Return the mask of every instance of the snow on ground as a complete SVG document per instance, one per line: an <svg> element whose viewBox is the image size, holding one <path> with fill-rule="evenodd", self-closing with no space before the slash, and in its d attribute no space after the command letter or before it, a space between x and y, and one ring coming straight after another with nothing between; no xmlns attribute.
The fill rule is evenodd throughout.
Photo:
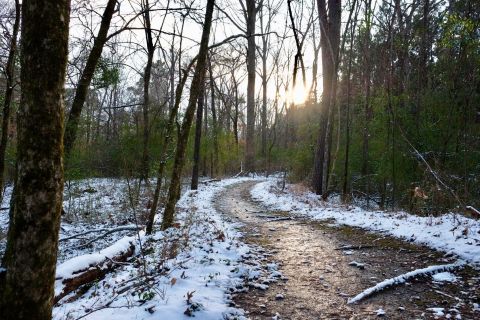
<svg viewBox="0 0 480 320"><path fill-rule="evenodd" d="M148 193L129 181L114 179L91 179L79 181L66 186L64 202L65 214L62 218L60 237L59 259L57 268L56 295L62 291L62 280L73 277L76 270L84 270L111 258L120 251L124 252L131 244L135 244L136 256L126 262L118 263L114 271L106 274L105 278L64 296L54 308L54 319L153 319L188 319L191 315L201 319L244 319L243 310L235 308L231 295L239 292L248 291L250 287L267 289L270 283L282 277L276 266L268 263L267 253L261 248L249 246L241 242L237 224L226 220L213 208L213 199L216 193L232 184L253 179L249 178L233 178L213 182L201 183L198 191L186 191L178 203L176 227L163 232L156 226L154 235L146 236L143 231L132 230L147 211ZM8 210L1 210L0 215L0 231L6 235L8 224ZM97 240L98 236L118 228L127 229L120 232L114 232ZM5 236L0 238L0 255L4 247ZM9 188L2 207L8 207ZM161 214L156 221L161 222Z"/></svg>
<svg viewBox="0 0 480 320"><path fill-rule="evenodd" d="M318 196L308 190L300 190L294 185L287 185L283 192L277 185L279 181L275 178L271 178L256 185L251 191L252 197L270 208L295 214L308 216L314 219L323 220L333 219L336 224L340 224L363 228L371 231L383 233L430 247L454 255L471 263L480 264L480 222L460 215L448 214L438 217L421 217L402 212L367 211L358 207L344 206L338 203L327 203L320 201Z"/></svg>
<svg viewBox="0 0 480 320"><path fill-rule="evenodd" d="M457 280L457 276L450 272L442 272L440 273L434 274L432 277L433 280L439 282L456 282Z"/></svg>
<svg viewBox="0 0 480 320"><path fill-rule="evenodd" d="M149 237L140 232L138 236L125 237L114 245L113 252L120 246L128 247L128 243L134 241L138 249L140 240L143 249L136 258L126 263L122 263L116 270L88 288L84 294L77 298L73 293L63 298L54 310L54 319L75 319L82 317L89 319L156 319L186 319L193 315L200 319L244 319L242 310L231 307L231 294L272 281L281 276L275 269L267 266L259 248L248 247L238 239L240 235L235 224L226 221L214 210L212 201L215 194L231 184L246 180L246 178L235 178L201 185L198 191L189 191L184 193L178 204L177 221L179 225L164 232L158 231ZM71 271L82 265L101 260L102 256L108 256L109 248L99 252L85 255L65 261L58 266L57 277L68 276Z"/></svg>
<svg viewBox="0 0 480 320"><path fill-rule="evenodd" d="M135 227L135 215L129 200L129 195L144 194L135 190L135 186L125 180L108 178L97 178L70 182L65 184L63 208L66 214L62 218L60 233L59 253L58 260L61 262L80 255L99 251L130 233L129 230L107 234L101 241L91 241L100 236L105 234L107 230L115 229L120 227L126 229ZM0 255L4 252L8 227L8 211L12 188L8 186L5 191L2 206L3 210L0 211ZM145 208L145 204L148 200L141 197L136 206ZM94 230L103 230L103 232L91 232L87 234L81 234ZM131 188L129 193L129 184ZM61 241L66 238L70 239Z"/></svg>

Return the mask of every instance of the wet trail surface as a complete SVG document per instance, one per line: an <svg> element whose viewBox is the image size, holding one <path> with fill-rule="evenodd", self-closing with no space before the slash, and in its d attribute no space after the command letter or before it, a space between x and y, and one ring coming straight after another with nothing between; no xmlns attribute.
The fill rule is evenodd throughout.
<svg viewBox="0 0 480 320"><path fill-rule="evenodd" d="M479 303L480 289L480 276L477 271L468 268L455 272L459 280L455 283L437 283L428 278L417 280L405 285L401 285L385 291L354 305L347 304L347 299L385 279L399 275L412 270L436 264L445 264L453 261L441 253L382 235L369 233L359 229L347 227L333 227L331 223L314 221L303 218L291 216L288 213L269 211L251 199L249 192L256 182L245 182L230 187L216 197L216 208L230 219L241 222L245 243L262 246L271 255L269 259L279 265L279 270L286 279L270 284L269 289L263 290L251 288L248 292L236 295L234 301L237 306L246 310L249 319L270 319L277 314L282 319L376 319L380 317L377 313L380 308L386 313L380 316L386 319L436 319L433 311L427 308L444 308L444 314L454 319L461 315L461 319L479 319L480 313L473 310L473 303ZM352 265L353 261L365 264L363 269ZM353 248L342 249L347 245Z"/></svg>

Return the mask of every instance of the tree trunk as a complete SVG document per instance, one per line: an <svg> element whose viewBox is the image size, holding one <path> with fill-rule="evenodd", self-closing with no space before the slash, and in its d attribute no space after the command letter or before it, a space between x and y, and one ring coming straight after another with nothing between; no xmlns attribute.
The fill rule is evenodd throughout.
<svg viewBox="0 0 480 320"><path fill-rule="evenodd" d="M162 180L167 162L168 150L169 145L173 137L174 126L180 105L184 87L190 70L192 68L194 60L193 60L186 69L183 76L177 86L175 94L175 100L174 104L170 110L168 121L163 136L163 142L160 148L161 151L159 163L157 171L157 178L155 191L146 226L146 234L151 234L158 205L158 203L162 186Z"/></svg>
<svg viewBox="0 0 480 320"><path fill-rule="evenodd" d="M246 0L247 32L248 41L247 50L247 107L247 117L246 140L246 148L245 167L247 172L253 172L255 169L255 92L256 64L256 47L254 34L255 34L256 11L255 0Z"/></svg>
<svg viewBox="0 0 480 320"><path fill-rule="evenodd" d="M20 26L20 14L21 7L19 0L15 0L15 17L7 62L5 69L6 83L6 87L3 110L1 139L0 142L0 203L2 203L3 197L5 162L5 156L7 144L9 121L10 123L10 109L13 96L14 83L15 63L15 59L17 48L17 38Z"/></svg>
<svg viewBox="0 0 480 320"><path fill-rule="evenodd" d="M266 170L266 163L267 141L267 89L267 63L268 41L268 35L263 35L261 40L262 40L261 58L262 60L262 71L261 75L262 85L262 97L261 120L261 155L263 159L264 163L264 170ZM262 33L266 33L266 29L264 25L264 17L265 13L262 7L260 18L261 30Z"/></svg>
<svg viewBox="0 0 480 320"><path fill-rule="evenodd" d="M370 124L372 116L370 97L371 89L370 44L371 22L371 0L367 0L365 3L366 35L363 53L364 61L364 86L365 90L364 113L364 125L363 136L362 159L362 164L361 173L364 179L366 188L365 191L367 195L367 208L369 205L370 184L369 159L369 150L370 128Z"/></svg>
<svg viewBox="0 0 480 320"><path fill-rule="evenodd" d="M195 136L194 148L193 165L191 187L192 190L197 190L198 188L199 171L200 153L201 142L202 128L204 106L205 86L203 82L198 99L197 115L196 119Z"/></svg>
<svg viewBox="0 0 480 320"><path fill-rule="evenodd" d="M234 109L235 107L235 112L233 120L233 124L234 136L237 154L238 152L239 136L238 132L239 110L239 102L238 89L238 85L233 69L232 72L232 78L234 83L235 97L235 102Z"/></svg>
<svg viewBox="0 0 480 320"><path fill-rule="evenodd" d="M211 100L212 124L213 127L212 130L214 149L214 153L211 173L212 177L216 177L216 172L218 172L219 158L218 133L217 116L216 111L215 100L215 96L213 72L212 67L211 61L210 57L208 61L209 65L210 86Z"/></svg>
<svg viewBox="0 0 480 320"><path fill-rule="evenodd" d="M351 80L353 53L354 27L349 31L351 32L350 39L350 45L348 65L347 74L347 92L346 115L346 132L345 151L343 179L342 193L342 197L344 202L348 200L348 196L347 195L349 191L348 187L349 177L349 170L350 132L351 126L350 115L351 93ZM357 25L354 22L354 26ZM356 22L356 16L355 19Z"/></svg>
<svg viewBox="0 0 480 320"><path fill-rule="evenodd" d="M80 117L87 95L90 84L92 80L98 62L100 58L105 44L107 40L107 35L115 8L117 0L109 0L103 14L98 34L94 41L92 49L88 57L87 62L83 70L76 88L75 95L65 128L64 150L66 159L68 159L76 139Z"/></svg>
<svg viewBox="0 0 480 320"><path fill-rule="evenodd" d="M185 160L185 154L189 136L189 132L194 115L197 101L203 89L208 49L208 45L213 13L214 5L215 0L208 0L207 5L205 19L197 62L194 75L192 81L189 100L182 125L178 140L171 180L169 188L168 198L165 209L162 224L162 231L172 226L173 223L175 207L180 194L181 175Z"/></svg>
<svg viewBox="0 0 480 320"><path fill-rule="evenodd" d="M18 120L17 175L15 191L12 201L6 251L1 264L5 269L0 274L0 313L5 320L16 319L51 319L61 211L63 193L63 139L64 89L68 49L68 41L70 4L69 0L24 0L22 6L21 71L22 94Z"/></svg>
<svg viewBox="0 0 480 320"><path fill-rule="evenodd" d="M320 127L315 154L312 187L317 194L323 194L326 162L325 156L327 149L327 127L330 110L334 104L337 73L338 63L338 56L340 37L341 13L341 0L330 0L328 3L328 11L324 0L317 0L318 10L320 18L321 40L323 79L323 91L320 115Z"/></svg>
<svg viewBox="0 0 480 320"><path fill-rule="evenodd" d="M153 60L155 50L155 46L153 42L150 17L150 9L148 0L145 0L143 8L145 10L144 17L145 33L147 48L147 62L144 70L143 83L144 98L143 109L143 148L142 153L141 174L140 178L144 180L147 185L149 185L149 154L150 126L149 115L150 99L149 90Z"/></svg>

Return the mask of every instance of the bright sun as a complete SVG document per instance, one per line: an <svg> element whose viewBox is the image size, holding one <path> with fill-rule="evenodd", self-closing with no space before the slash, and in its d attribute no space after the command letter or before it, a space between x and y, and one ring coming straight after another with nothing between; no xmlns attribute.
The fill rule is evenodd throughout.
<svg viewBox="0 0 480 320"><path fill-rule="evenodd" d="M307 97L307 92L306 88L302 85L301 84L297 84L293 89L293 90L291 93L291 99L293 103L297 105L302 104L304 103Z"/></svg>

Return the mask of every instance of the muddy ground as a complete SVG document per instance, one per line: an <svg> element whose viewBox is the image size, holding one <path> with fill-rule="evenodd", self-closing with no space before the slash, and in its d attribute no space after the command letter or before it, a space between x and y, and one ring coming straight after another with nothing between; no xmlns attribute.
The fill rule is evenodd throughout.
<svg viewBox="0 0 480 320"><path fill-rule="evenodd" d="M355 305L346 304L349 298L385 279L393 277L415 269L437 264L453 262L455 258L448 258L442 253L383 235L370 233L357 228L332 226L331 221L320 222L293 216L288 213L270 211L251 199L249 192L256 182L247 182L232 186L218 196L216 203L217 209L232 219L242 222L245 242L263 247L271 254L270 260L277 263L281 272L287 279L278 281L265 290L251 288L248 292L236 295L234 301L237 306L245 310L250 319L272 319L276 314L282 319L376 319L380 317L387 319L436 319L440 318L463 319L480 319L480 312L474 310L473 303L480 303L480 273L470 268L454 271L458 278L456 283L434 282L430 277L421 279L386 290ZM439 317L427 308L444 308L445 316ZM365 268L358 268L349 264L354 261L365 264ZM354 246L355 248L343 250L343 246ZM379 309L385 311L384 315L377 315Z"/></svg>

